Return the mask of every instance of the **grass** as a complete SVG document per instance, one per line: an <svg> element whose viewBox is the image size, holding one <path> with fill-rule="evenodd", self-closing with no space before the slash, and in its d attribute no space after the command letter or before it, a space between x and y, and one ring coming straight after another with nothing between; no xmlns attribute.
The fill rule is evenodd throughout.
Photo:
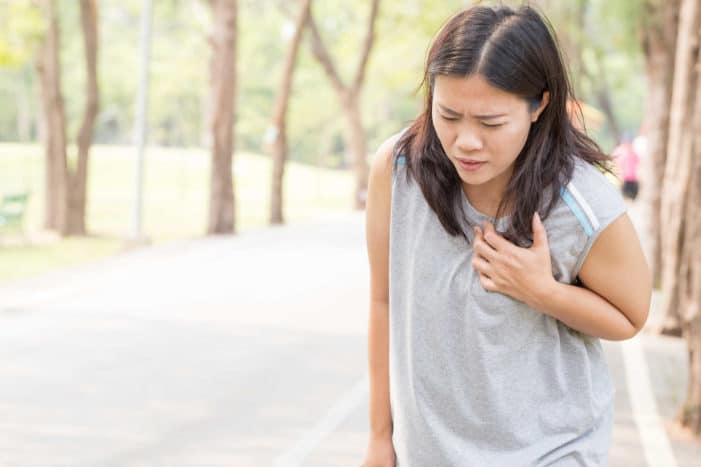
<svg viewBox="0 0 701 467"><path fill-rule="evenodd" d="M62 239L46 234L41 230L44 197L43 184L44 175L43 148L38 145L1 143L0 148L0 193L28 190L31 194L25 225L28 241L23 244L9 237L0 247L0 281L29 276L59 267L91 260L118 252L131 232L135 191L135 148L127 146L93 146L89 166L88 202L86 221L90 237ZM202 149L162 148L147 149L145 163L143 232L155 243L205 235L208 204L209 170L209 153ZM306 220L327 212L351 209L353 182L351 173L317 168L291 162L286 167L284 192L286 221L291 223ZM234 176L237 230L241 232L266 226L268 217L272 166L269 157L238 152L234 159Z"/></svg>
<svg viewBox="0 0 701 467"><path fill-rule="evenodd" d="M71 238L36 244L5 246L0 249L0 281L15 279L36 275L58 267L66 267L101 258L118 252L121 248L121 242L115 239L86 237L88 238Z"/></svg>

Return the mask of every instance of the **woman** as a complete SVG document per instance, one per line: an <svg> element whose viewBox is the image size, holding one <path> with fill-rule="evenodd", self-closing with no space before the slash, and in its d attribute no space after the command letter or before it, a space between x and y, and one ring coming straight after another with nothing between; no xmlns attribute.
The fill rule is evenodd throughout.
<svg viewBox="0 0 701 467"><path fill-rule="evenodd" d="M573 97L559 50L546 22L534 9L475 6L449 19L430 47L424 75L425 109L406 131L387 140L378 151L371 168L367 209L367 243L371 274L369 344L371 434L363 467L550 466L606 466L612 426L614 390L599 339L621 340L633 337L647 321L652 279L620 193L600 171L610 162L593 141L573 126L567 112L567 99Z"/></svg>

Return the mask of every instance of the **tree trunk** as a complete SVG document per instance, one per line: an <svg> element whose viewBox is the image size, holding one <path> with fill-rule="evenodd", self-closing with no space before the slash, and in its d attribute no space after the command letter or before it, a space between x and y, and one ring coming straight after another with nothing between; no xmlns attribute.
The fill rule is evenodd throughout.
<svg viewBox="0 0 701 467"><path fill-rule="evenodd" d="M55 5L53 0L42 0L38 3L47 22L47 28L39 51L37 63L37 71L40 78L41 97L44 117L45 135L45 207L44 227L48 229L62 230L65 224L67 201L66 170L66 123L63 97L61 93L61 77L59 52L60 40L59 27Z"/></svg>
<svg viewBox="0 0 701 467"><path fill-rule="evenodd" d="M212 53L210 68L211 97L210 101L211 156L210 195L208 229L209 234L235 233L235 205L233 185L232 168L234 143L233 134L236 80L237 0L209 0L212 11L213 29L210 38Z"/></svg>
<svg viewBox="0 0 701 467"><path fill-rule="evenodd" d="M701 440L701 88L701 6L697 0L683 0L679 28L677 64L685 67L674 72L685 72L682 76L688 80L684 87L687 111L678 135L675 136L680 152L680 159L676 166L671 168L670 172L675 173L674 168L685 172L686 177L684 199L682 214L682 228L679 264L679 269L677 274L679 313L682 334L686 339L689 351L689 372L687 396L678 419L682 426L688 429ZM675 94L677 90L677 83L682 88L682 83L677 81L675 75ZM670 152L668 159L674 157Z"/></svg>
<svg viewBox="0 0 701 467"><path fill-rule="evenodd" d="M685 228L680 267L679 285L681 325L682 333L687 342L689 362L687 396L678 417L680 424L691 431L696 437L701 437L701 92L696 92L695 121L691 129L694 133L693 152L693 165L685 207ZM697 71L697 85L699 71ZM701 66L701 61L696 62Z"/></svg>
<svg viewBox="0 0 701 467"><path fill-rule="evenodd" d="M660 232L661 189L663 185L664 168L666 157L666 149L669 133L670 103L672 96L672 88L678 15L679 0L668 1L646 4L645 17L650 18L643 26L643 42L642 47L646 61L648 88L644 126L648 143L648 153L642 164L643 170L641 197L647 208L647 248L653 274L655 287L660 287L662 266Z"/></svg>
<svg viewBox="0 0 701 467"><path fill-rule="evenodd" d="M353 155L353 163L356 179L356 186L354 196L354 208L359 209L364 209L367 192L368 165L365 138L360 109L360 96L369 57L374 41L374 29L379 7L379 0L372 0L370 14L368 20L366 35L361 50L360 60L353 80L350 85L344 84L324 43L316 26L313 16L310 12L309 25L311 36L311 45L313 54L324 70L331 83L335 89L345 115L346 127L345 136L347 145Z"/></svg>
<svg viewBox="0 0 701 467"><path fill-rule="evenodd" d="M89 150L92 142L93 130L99 107L99 94L97 74L98 24L98 16L96 0L80 0L80 7L86 65L86 103L82 122L77 139L78 159L75 171L67 170L68 178L68 201L67 218L62 234L67 235L83 235L87 232L85 226L86 208L86 194L88 163Z"/></svg>
<svg viewBox="0 0 701 467"><path fill-rule="evenodd" d="M309 16L310 0L303 0L300 12L296 21L294 34L290 42L284 64L281 84L279 89L272 120L271 127L274 135L272 160L273 164L272 180L270 224L284 224L283 205L283 182L285 163L287 156L286 117L296 59L304 28Z"/></svg>
<svg viewBox="0 0 701 467"><path fill-rule="evenodd" d="M696 0L683 0L680 11L671 107L669 133L661 206L661 230L663 266L662 276L663 284L663 311L668 321L672 319L680 320L679 314L681 305L680 296L680 270L685 241L690 240L684 237L685 222L690 220L684 217L685 203L689 189L694 156L699 156L694 152L701 149L695 147L695 136L693 130L695 119L694 112L701 110L695 108L697 89L699 85L698 75L699 35L699 26L701 26L701 8ZM669 330L672 326L666 321L665 326Z"/></svg>
<svg viewBox="0 0 701 467"><path fill-rule="evenodd" d="M698 315L693 320L684 326L684 331L689 347L688 355L689 361L689 374L686 399L681 408L678 418L680 425L693 433L697 438L701 436L701 320Z"/></svg>
<svg viewBox="0 0 701 467"><path fill-rule="evenodd" d="M355 180L355 194L356 192L355 205L355 209L364 209L366 203L367 183L369 173L369 169L366 157L367 151L365 137L365 131L362 124L360 105L360 98L356 95L350 95L344 102L344 114L347 120L346 131L346 139L350 150L353 155L353 167L356 175Z"/></svg>

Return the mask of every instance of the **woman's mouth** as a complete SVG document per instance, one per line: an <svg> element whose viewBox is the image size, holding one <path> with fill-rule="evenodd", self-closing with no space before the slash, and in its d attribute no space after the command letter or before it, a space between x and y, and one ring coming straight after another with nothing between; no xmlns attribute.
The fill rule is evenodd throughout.
<svg viewBox="0 0 701 467"><path fill-rule="evenodd" d="M459 159L457 159L459 164L461 168L467 171L474 171L478 170L481 166L485 164L487 162L481 161L470 161Z"/></svg>

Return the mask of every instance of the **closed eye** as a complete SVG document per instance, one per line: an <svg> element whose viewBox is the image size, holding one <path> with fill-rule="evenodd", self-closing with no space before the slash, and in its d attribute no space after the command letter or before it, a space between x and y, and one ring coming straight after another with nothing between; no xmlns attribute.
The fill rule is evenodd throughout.
<svg viewBox="0 0 701 467"><path fill-rule="evenodd" d="M482 122L482 124L484 127L493 128L499 127L504 125L504 123L494 124L489 124Z"/></svg>
<svg viewBox="0 0 701 467"><path fill-rule="evenodd" d="M460 119L458 118L448 117L444 115L441 114L442 119L448 121L456 121Z"/></svg>

